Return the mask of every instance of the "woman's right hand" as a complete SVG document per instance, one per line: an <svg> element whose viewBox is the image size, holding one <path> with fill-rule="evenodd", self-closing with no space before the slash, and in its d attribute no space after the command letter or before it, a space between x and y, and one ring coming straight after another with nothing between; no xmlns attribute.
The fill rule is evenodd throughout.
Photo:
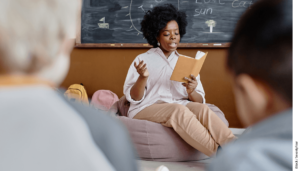
<svg viewBox="0 0 300 171"><path fill-rule="evenodd" d="M149 76L149 73L147 69L146 63L144 63L143 59L141 62L139 59L139 64L136 64L136 62L134 62L134 66L141 77L146 78Z"/></svg>

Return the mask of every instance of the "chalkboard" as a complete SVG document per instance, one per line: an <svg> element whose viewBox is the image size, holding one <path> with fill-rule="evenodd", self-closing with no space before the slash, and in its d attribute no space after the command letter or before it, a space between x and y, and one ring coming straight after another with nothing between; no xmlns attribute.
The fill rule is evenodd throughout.
<svg viewBox="0 0 300 171"><path fill-rule="evenodd" d="M186 33L181 40L181 47L218 46L228 46L237 22L241 15L247 10L251 10L251 6L255 0L173 0L83 0L81 18L81 43L81 47L90 46L94 46L133 47L149 46L148 45L140 29L140 24L146 11L151 9L156 6L171 3L180 10L185 11L187 15L188 24Z"/></svg>

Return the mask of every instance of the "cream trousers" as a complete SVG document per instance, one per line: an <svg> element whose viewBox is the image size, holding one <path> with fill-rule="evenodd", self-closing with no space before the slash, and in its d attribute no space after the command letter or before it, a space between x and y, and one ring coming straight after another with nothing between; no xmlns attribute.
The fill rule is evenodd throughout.
<svg viewBox="0 0 300 171"><path fill-rule="evenodd" d="M144 109L134 116L134 119L148 120L154 122L159 123L167 127L172 127L185 141L196 149L200 151L209 156L212 156L217 150L219 145L223 145L235 139L236 138L231 131L214 112L207 107L207 105L195 102L189 102L186 106L178 104L163 103L161 104L154 104Z"/></svg>

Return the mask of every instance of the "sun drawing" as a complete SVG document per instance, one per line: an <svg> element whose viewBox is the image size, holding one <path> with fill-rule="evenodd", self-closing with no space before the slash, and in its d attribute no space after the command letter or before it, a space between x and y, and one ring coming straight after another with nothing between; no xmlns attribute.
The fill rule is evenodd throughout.
<svg viewBox="0 0 300 171"><path fill-rule="evenodd" d="M129 16L130 17L131 25L130 29L132 29L132 28L136 30L137 32L137 36L143 33L135 27L137 26L135 26L131 15L131 13L133 0L131 0L129 8L129 13L125 16ZM143 7L143 5L141 5L138 7L141 11L142 9L145 13L146 12ZM155 0L155 3L159 3L163 2L163 0ZM178 10L179 8L179 1L181 0L178 0ZM152 8L153 8L153 5L149 6ZM124 7L122 8L126 8L128 7Z"/></svg>

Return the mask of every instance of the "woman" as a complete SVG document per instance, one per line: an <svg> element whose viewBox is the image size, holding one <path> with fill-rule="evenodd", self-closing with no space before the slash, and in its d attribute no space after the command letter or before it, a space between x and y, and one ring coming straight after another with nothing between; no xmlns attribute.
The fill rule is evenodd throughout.
<svg viewBox="0 0 300 171"><path fill-rule="evenodd" d="M176 50L181 38L186 32L187 21L186 20L186 14L177 10L174 6L170 4L156 7L146 13L141 24L141 30L150 45L154 47L147 52L139 55L130 66L124 86L124 93L127 99L131 104L129 111L129 117L136 119L141 119L156 122L168 127L172 127L185 141L198 150L209 156L213 155L220 146L236 138L229 129L205 104L204 92L199 75L195 78L192 74L190 78L185 78L188 82L183 84L170 80L171 75L178 59L179 54Z"/></svg>

